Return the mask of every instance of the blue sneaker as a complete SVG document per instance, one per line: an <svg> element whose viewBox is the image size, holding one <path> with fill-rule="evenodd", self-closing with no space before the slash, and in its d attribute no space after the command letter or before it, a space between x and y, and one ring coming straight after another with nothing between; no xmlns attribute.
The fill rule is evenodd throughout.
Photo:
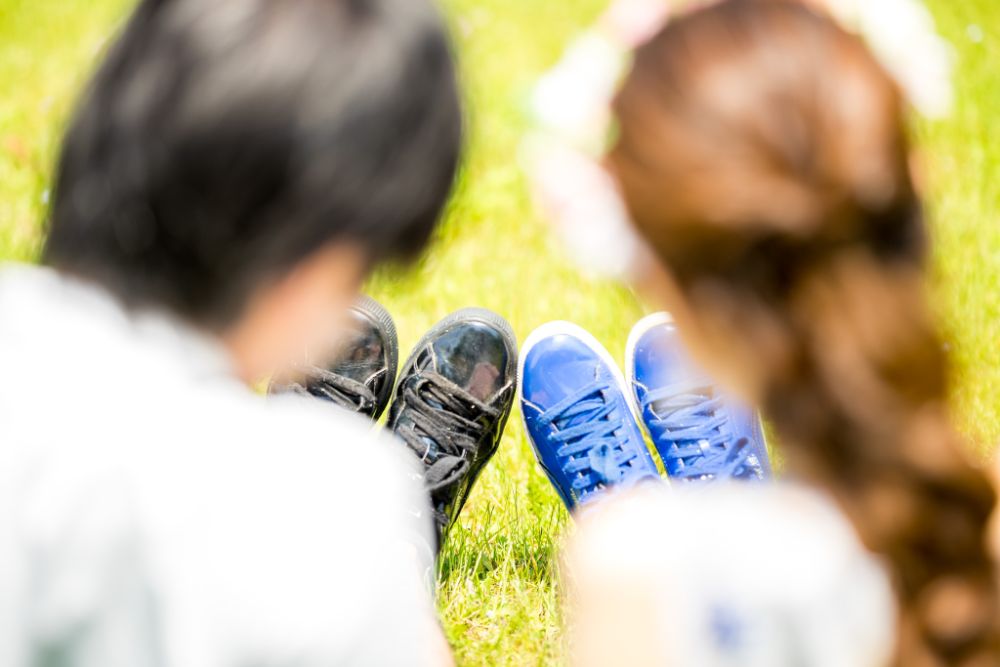
<svg viewBox="0 0 1000 667"><path fill-rule="evenodd" d="M759 416L756 412L721 393L707 375L691 360L669 315L659 312L645 318L635 325L630 335L626 352L626 365L631 397L645 429L656 448L671 479L693 481L733 479L759 481L769 479L772 475Z"/></svg>
<svg viewBox="0 0 1000 667"><path fill-rule="evenodd" d="M576 325L566 322L551 322L534 331L526 341L520 359L519 377L521 407L526 430L538 460L569 510L591 503L612 487L627 488L645 480L661 481L652 456L645 443L630 406L625 381L610 355L593 336Z"/></svg>

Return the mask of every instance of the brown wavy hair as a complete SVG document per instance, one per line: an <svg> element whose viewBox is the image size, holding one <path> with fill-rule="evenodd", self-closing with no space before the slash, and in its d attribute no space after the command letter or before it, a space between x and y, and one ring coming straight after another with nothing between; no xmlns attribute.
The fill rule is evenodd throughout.
<svg viewBox="0 0 1000 667"><path fill-rule="evenodd" d="M636 225L662 263L683 333L707 364L723 359L726 371L761 405L783 444L789 471L827 487L850 515L865 542L891 563L901 608L899 664L1000 665L994 568L985 544L985 529L996 499L985 474L970 464L946 414L947 371L942 342L929 314L925 297L926 237L920 201L911 179L902 94L860 41L802 3L778 0L728 0L676 19L637 52L634 66L615 103L621 133L608 159Z"/></svg>

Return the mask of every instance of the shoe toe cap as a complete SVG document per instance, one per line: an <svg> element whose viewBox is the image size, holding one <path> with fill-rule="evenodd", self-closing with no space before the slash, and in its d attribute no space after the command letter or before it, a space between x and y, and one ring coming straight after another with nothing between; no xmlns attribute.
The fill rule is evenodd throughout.
<svg viewBox="0 0 1000 667"><path fill-rule="evenodd" d="M593 382L603 368L603 363L598 354L584 342L568 334L556 334L535 343L525 355L522 382L522 398L545 410L581 388Z"/></svg>
<svg viewBox="0 0 1000 667"><path fill-rule="evenodd" d="M651 389L706 378L705 373L690 356L681 339L679 332L674 324L666 323L652 328L639 337L632 351L632 376L640 392L647 388Z"/></svg>
<svg viewBox="0 0 1000 667"><path fill-rule="evenodd" d="M470 321L448 330L433 342L436 369L439 374L461 387L480 400L487 400L498 392L511 381L508 370L514 352L501 332L484 322Z"/></svg>

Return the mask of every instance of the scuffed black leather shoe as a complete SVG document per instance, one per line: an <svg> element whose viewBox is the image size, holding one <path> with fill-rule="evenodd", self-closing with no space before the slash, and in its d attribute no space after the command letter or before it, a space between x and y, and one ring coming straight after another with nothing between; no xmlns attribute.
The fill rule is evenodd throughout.
<svg viewBox="0 0 1000 667"><path fill-rule="evenodd" d="M403 367L395 389L387 425L410 448L423 464L423 481L431 497L439 549L465 503L480 472L496 451L516 392L517 356L516 339L508 323L498 315L483 308L462 309L444 319L422 338Z"/></svg>
<svg viewBox="0 0 1000 667"><path fill-rule="evenodd" d="M326 400L375 420L383 413L388 404L397 368L398 351L397 334L392 318L383 306L371 298L363 296L350 309L350 330L336 359L324 367L310 366L302 369L302 381L273 381L268 389L269 393L293 392Z"/></svg>

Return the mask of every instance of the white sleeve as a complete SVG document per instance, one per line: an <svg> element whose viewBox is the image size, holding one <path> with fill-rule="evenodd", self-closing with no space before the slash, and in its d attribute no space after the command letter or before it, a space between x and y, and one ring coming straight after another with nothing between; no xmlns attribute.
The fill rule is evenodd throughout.
<svg viewBox="0 0 1000 667"><path fill-rule="evenodd" d="M372 595L366 608L369 615L361 625L345 662L358 665L440 665L436 642L440 632L432 595L435 578L433 543L429 520L430 508L421 485L398 484L404 492L393 500L391 494L374 510L378 515L372 518L388 528L388 533L375 540L384 546L381 562L373 576L379 579L379 585L372 588ZM408 461L400 461L394 456L386 462L387 473L384 482L409 482L412 478ZM392 442L392 446L402 448L401 443Z"/></svg>
<svg viewBox="0 0 1000 667"><path fill-rule="evenodd" d="M311 665L432 665L436 659L435 613L430 585L433 579L429 501L414 474L416 462L400 442L372 435L370 430L342 420L322 421L320 430L310 427L308 418L280 435L241 449L236 472L218 484L219 496L198 520L199 532L185 531L198 566L174 570L198 573L193 581L175 583L200 609L178 610L174 618L182 624L194 618L196 634L211 627L210 636L177 636L173 646L211 644L214 664ZM175 663L190 665L200 663L191 656Z"/></svg>

